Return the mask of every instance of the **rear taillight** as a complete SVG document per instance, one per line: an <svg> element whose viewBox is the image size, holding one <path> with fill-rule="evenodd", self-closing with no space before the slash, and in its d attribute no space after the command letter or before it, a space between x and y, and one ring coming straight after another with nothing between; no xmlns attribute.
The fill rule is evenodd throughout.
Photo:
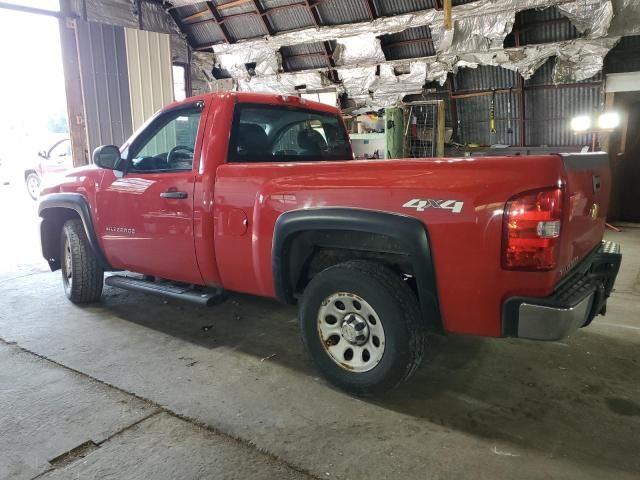
<svg viewBox="0 0 640 480"><path fill-rule="evenodd" d="M556 267L559 247L559 238L561 230L563 191L559 187L532 192L527 192L516 196L508 201L504 212L502 265L504 269L540 271L550 270Z"/></svg>

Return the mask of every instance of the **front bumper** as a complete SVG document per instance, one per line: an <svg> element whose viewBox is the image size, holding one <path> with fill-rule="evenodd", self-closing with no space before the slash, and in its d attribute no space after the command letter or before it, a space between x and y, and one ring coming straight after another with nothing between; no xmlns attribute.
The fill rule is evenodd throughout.
<svg viewBox="0 0 640 480"><path fill-rule="evenodd" d="M592 252L566 277L560 282L551 296L543 298L513 297L506 300L503 307L503 335L536 340L560 340L579 328L589 325L597 315L606 313L606 302L613 288L622 258L619 243L603 241L599 247Z"/></svg>

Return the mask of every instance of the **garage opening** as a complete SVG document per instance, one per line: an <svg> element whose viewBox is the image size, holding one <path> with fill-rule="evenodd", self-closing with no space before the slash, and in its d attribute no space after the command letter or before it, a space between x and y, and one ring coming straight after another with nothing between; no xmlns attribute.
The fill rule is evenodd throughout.
<svg viewBox="0 0 640 480"><path fill-rule="evenodd" d="M0 77L0 193L0 215L5 226L12 234L0 236L0 268L6 268L8 264L35 264L41 266L37 226L36 202L41 184L45 176L51 177L72 167L71 147L69 137L66 96L58 19L54 16L59 10L58 0L12 2L22 10L0 9L0 63L3 67ZM42 12L36 13L35 6Z"/></svg>

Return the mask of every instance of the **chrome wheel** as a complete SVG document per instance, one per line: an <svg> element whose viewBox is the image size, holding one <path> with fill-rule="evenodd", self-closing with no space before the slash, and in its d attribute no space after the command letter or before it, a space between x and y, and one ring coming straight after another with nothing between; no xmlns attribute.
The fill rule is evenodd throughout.
<svg viewBox="0 0 640 480"><path fill-rule="evenodd" d="M322 302L317 319L320 341L329 357L343 369L356 372L367 372L376 367L383 357L385 346L385 335L381 320L370 304L360 297L354 294L345 292L338 292L328 297Z"/></svg>

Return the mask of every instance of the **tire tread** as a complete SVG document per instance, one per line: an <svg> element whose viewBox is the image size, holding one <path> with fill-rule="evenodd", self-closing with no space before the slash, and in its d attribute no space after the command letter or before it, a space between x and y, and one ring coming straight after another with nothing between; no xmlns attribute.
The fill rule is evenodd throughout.
<svg viewBox="0 0 640 480"><path fill-rule="evenodd" d="M88 242L82 221L79 219L73 219L66 222L63 228L63 241L65 236L69 238L71 249L73 269L73 279L71 287L71 291L68 297L75 304L82 304L95 302L99 300L101 296L103 287L104 273ZM64 240L61 247L64 251Z"/></svg>
<svg viewBox="0 0 640 480"><path fill-rule="evenodd" d="M406 366L405 373L397 383L398 384L410 377L421 363L424 351L426 332L422 321L416 296L407 284L398 275L385 265L370 261L353 260L336 266L356 270L374 279L385 287L400 305L403 313L402 317L405 321L410 340L409 361Z"/></svg>

